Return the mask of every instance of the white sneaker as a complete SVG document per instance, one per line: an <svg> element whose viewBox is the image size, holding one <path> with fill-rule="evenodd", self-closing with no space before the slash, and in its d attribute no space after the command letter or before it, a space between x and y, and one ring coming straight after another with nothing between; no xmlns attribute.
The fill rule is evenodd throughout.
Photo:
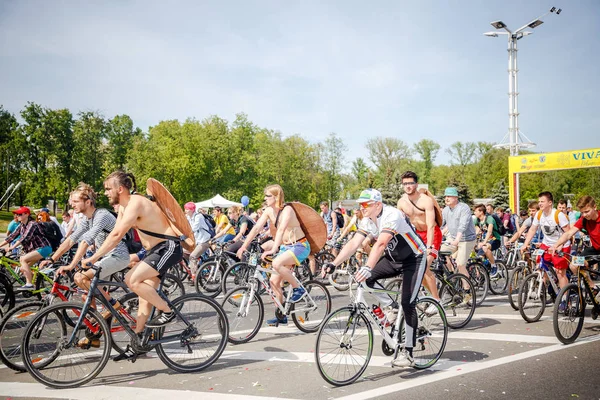
<svg viewBox="0 0 600 400"><path fill-rule="evenodd" d="M392 365L395 367L411 367L415 365L414 358L411 356L409 354L406 350L403 350L399 352L397 358L392 361Z"/></svg>
<svg viewBox="0 0 600 400"><path fill-rule="evenodd" d="M438 313L438 309L435 304L430 304L430 305L426 310L425 312L427 316L432 316Z"/></svg>
<svg viewBox="0 0 600 400"><path fill-rule="evenodd" d="M387 320L388 326L393 324L396 320L398 315L398 308L394 308L391 304L390 306L386 306L382 309L385 315Z"/></svg>

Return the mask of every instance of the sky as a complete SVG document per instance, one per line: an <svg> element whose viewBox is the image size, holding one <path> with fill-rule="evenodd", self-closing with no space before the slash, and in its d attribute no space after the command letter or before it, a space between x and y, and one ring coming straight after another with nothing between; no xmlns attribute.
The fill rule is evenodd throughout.
<svg viewBox="0 0 600 400"><path fill-rule="evenodd" d="M411 145L422 139L432 139L442 146L436 164L451 162L445 151L454 141L501 141L508 129L507 37L489 38L482 33L495 30L489 22L502 19L513 31L555 7L564 8L560 15L548 14L533 34L518 41L520 130L538 145L532 150L542 152L600 147L600 0L545 1L487 0L440 1L227 1L104 1L0 1L0 105L17 115L29 100L50 108L68 108L73 112L98 110L107 118L127 113L143 131L163 120L195 118L201 120L214 114L233 122L237 113L245 112L254 124L289 135L298 134L315 143L335 131L346 143L348 164L357 157L368 159L367 140L377 137L395 137Z"/></svg>

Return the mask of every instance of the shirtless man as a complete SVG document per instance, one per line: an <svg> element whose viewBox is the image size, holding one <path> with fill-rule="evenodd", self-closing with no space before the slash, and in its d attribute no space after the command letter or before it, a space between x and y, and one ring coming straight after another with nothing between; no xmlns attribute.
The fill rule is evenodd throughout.
<svg viewBox="0 0 600 400"><path fill-rule="evenodd" d="M92 257L82 261L82 265L94 264L116 246L132 226L138 230L142 247L147 250L146 256L126 274L125 281L129 288L139 296L139 306L135 331L140 336L146 326L153 328L159 327L173 321L176 315L159 295L156 290L160 283L160 279L167 270L182 259L183 253L179 239L165 216L156 203L151 201L144 196L134 195L136 188L134 175L121 171L117 171L108 176L104 183L105 193L111 205L119 204L119 212L115 226L102 245ZM163 312L148 322L147 320L152 306Z"/></svg>
<svg viewBox="0 0 600 400"><path fill-rule="evenodd" d="M292 207L285 206L283 189L278 185L270 185L265 188L264 192L266 207L263 213L237 252L237 256L241 259L249 245L259 232L261 232L267 221L276 229L272 247L261 254L263 259L279 250L271 265L277 274L271 274L270 280L272 289L275 293L279 302L283 305L284 299L282 289L283 282L287 281L293 286L293 292L289 302L295 303L302 299L306 293L305 289L300 286L291 271L294 265L299 265L310 255L310 246ZM275 318L267 321L267 325L287 324L287 316L282 320Z"/></svg>
<svg viewBox="0 0 600 400"><path fill-rule="evenodd" d="M411 171L407 171L401 176L403 189L405 193L399 200L397 206L408 218L427 247L427 268L424 276L423 283L426 288L435 299L440 299L436 283L436 277L430 269L431 264L438 255L442 240L442 233L436 221L436 213L434 201L427 195L417 190L418 180L417 174Z"/></svg>

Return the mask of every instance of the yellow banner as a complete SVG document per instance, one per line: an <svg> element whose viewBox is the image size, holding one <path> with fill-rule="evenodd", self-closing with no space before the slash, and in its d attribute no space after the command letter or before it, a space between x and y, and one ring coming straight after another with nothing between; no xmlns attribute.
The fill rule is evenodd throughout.
<svg viewBox="0 0 600 400"><path fill-rule="evenodd" d="M520 155L509 157L509 187L510 205L513 210L518 210L519 187L518 189L515 174L519 174L546 171L585 168L600 167L600 148L589 149L550 153Z"/></svg>

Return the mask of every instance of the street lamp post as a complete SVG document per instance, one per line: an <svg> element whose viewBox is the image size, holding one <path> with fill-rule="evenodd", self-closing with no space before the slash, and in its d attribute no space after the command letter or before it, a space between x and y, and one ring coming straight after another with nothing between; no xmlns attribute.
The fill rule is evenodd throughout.
<svg viewBox="0 0 600 400"><path fill-rule="evenodd" d="M518 108L518 93L517 41L534 32L524 30L528 28L533 29L539 26L543 23L542 18L551 13L560 14L562 10L552 7L548 12L524 25L515 31L511 31L503 21L495 21L490 24L496 29L505 31L496 31L483 33L485 36L494 37L501 35L507 35L508 39L508 70L509 80L508 84L509 108L509 128L507 133L499 144L494 147L505 148L510 149L510 155L514 156L518 155L521 148L530 148L536 146L519 129L518 119L519 115ZM515 174L513 185L517 199L516 204L511 205L513 211L518 213L519 207L519 174Z"/></svg>

